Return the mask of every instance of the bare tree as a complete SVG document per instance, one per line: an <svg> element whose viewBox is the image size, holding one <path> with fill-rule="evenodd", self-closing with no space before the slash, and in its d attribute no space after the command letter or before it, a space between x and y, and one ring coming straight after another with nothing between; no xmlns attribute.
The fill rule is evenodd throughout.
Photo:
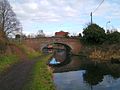
<svg viewBox="0 0 120 90"><path fill-rule="evenodd" d="M44 30L38 30L36 38L45 37L45 35L43 31Z"/></svg>
<svg viewBox="0 0 120 90"><path fill-rule="evenodd" d="M0 20L1 28L3 29L1 29L6 39L9 35L10 34L14 34L15 32L19 32L21 28L21 25L19 21L16 17L16 15L13 11L12 8L7 0L0 0Z"/></svg>

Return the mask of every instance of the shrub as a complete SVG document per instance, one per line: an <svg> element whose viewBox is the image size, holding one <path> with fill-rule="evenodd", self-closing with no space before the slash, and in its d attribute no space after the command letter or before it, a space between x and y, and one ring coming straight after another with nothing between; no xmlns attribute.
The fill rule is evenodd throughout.
<svg viewBox="0 0 120 90"><path fill-rule="evenodd" d="M89 24L86 28L82 29L84 30L83 33L83 38L84 42L91 44L101 44L105 41L106 33L105 35L105 30L96 24Z"/></svg>
<svg viewBox="0 0 120 90"><path fill-rule="evenodd" d="M109 44L113 44L120 43L120 33L118 31L114 31L114 32L107 33L106 40L107 43Z"/></svg>

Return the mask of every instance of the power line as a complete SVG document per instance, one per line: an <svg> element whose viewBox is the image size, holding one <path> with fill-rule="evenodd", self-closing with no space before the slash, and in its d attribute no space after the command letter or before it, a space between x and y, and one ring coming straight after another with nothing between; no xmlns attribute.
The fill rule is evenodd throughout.
<svg viewBox="0 0 120 90"><path fill-rule="evenodd" d="M96 12L99 7L101 6L104 1L105 0L102 0L102 1L98 6L92 13Z"/></svg>
<svg viewBox="0 0 120 90"><path fill-rule="evenodd" d="M92 23L93 20L92 19L93 13L95 13L102 4L104 1L105 0L102 0L102 1L97 7L94 11L90 13L91 19L91 25Z"/></svg>

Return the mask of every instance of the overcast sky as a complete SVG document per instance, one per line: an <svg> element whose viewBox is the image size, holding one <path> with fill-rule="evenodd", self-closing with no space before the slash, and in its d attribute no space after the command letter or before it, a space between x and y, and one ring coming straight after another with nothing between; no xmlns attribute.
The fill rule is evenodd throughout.
<svg viewBox="0 0 120 90"><path fill-rule="evenodd" d="M84 27L90 22L90 12L93 12L98 6L102 1L103 0L9 0L10 3L13 8L13 9L21 23L22 23L23 28L23 32L27 34L30 33L37 33L38 30L42 30L48 35L54 35L55 32L61 30L70 32L71 36L72 34L76 34L82 32ZM105 29L107 28L111 29L112 28L117 28L119 32L120 30L120 0L104 0L103 4L93 13L93 22L96 23ZM108 23L107 22L109 21L112 23ZM106 26L106 22L107 24Z"/></svg>

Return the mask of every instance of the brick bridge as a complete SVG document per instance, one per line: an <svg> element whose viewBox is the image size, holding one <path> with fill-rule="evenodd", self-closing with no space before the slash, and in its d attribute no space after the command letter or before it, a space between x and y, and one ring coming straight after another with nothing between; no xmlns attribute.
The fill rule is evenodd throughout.
<svg viewBox="0 0 120 90"><path fill-rule="evenodd" d="M72 49L71 50L72 53L77 55L80 51L81 47L81 44L79 39L77 38L65 38L51 37L40 37L42 38L38 38L26 39L24 40L24 44L26 44L26 45L31 47L36 50L42 50L46 45L54 43L60 43L68 46Z"/></svg>

